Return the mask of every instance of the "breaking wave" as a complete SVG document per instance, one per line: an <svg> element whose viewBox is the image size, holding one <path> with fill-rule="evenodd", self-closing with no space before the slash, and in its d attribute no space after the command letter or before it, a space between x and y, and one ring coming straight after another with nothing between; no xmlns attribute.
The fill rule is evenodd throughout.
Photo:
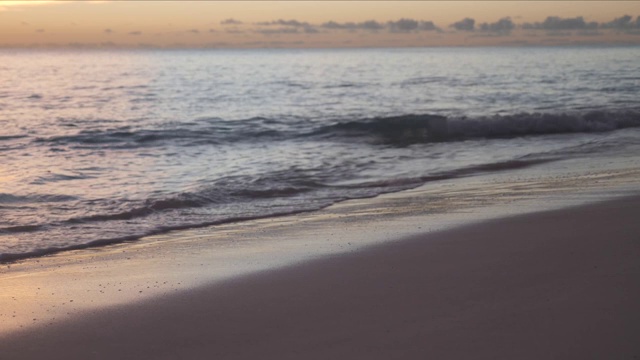
<svg viewBox="0 0 640 360"><path fill-rule="evenodd" d="M234 189L221 189L217 186L210 186L195 192L186 192L163 198L146 200L140 205L117 212L105 213L73 218L60 222L32 225L8 226L0 229L0 234L30 233L56 228L86 226L92 227L104 222L117 222L119 226L125 226L129 221L146 217L152 215L165 216L185 220L169 224L159 223L142 231L135 232L139 225L134 225L128 235L94 239L81 244L48 247L28 252L10 252L0 253L0 263L11 262L25 258L46 255L62 251L75 250L108 245L136 240L146 236L181 230L270 217L288 215L317 210L338 202L355 198L371 197L386 193L413 188L428 182L452 179L484 172L500 171L521 168L536 165L554 159L516 159L512 160L475 165L413 178L401 178L364 182L348 185L321 184L312 180L287 182L284 178L280 180L279 184L273 183L274 178L256 179L236 185ZM300 203L296 206L280 209L272 209L242 216L238 215L197 221L189 220L190 211L194 209L244 201L254 201L258 199L293 197L317 191L308 198L300 198Z"/></svg>
<svg viewBox="0 0 640 360"><path fill-rule="evenodd" d="M553 146L524 148L517 153L510 150L495 156L464 158L470 146L463 140L492 139L495 146L521 144L518 138L571 133L599 133L640 126L640 111L635 110L555 113L530 113L469 117L444 116L435 114L412 114L396 116L331 119L290 118L274 119L257 117L241 120L206 118L145 128L121 127L82 130L57 136L32 138L34 147L97 149L128 149L157 147L160 154L179 153L183 146L231 144L252 144L253 165L263 160L258 154L269 147L264 144L283 141L298 142L307 147L300 163L275 168L258 166L252 171L200 179L185 188L147 193L140 197L114 196L109 198L30 193L0 193L0 209L8 209L7 214L21 213L0 223L0 235L16 238L41 239L43 247L6 250L0 254L0 263L67 250L100 246L139 239L144 236L170 231L317 210L343 200L369 197L416 187L429 182L448 180L483 173L509 170L532 166L561 158L571 151L583 154L609 146L605 139L575 141L570 144L555 140ZM62 189L57 182L86 181L111 173L112 168L87 167L73 170L61 168L33 178L29 185ZM417 166L415 171L386 172L391 163L404 161L406 168ZM335 159L318 155L333 147L340 147L349 144ZM36 208L55 214L39 222L31 213ZM450 160L455 153L463 154L458 162ZM288 143L282 149L304 149ZM420 143L428 144L423 147L403 147ZM65 239L70 236L76 236L71 243ZM6 143L14 140L0 138Z"/></svg>
<svg viewBox="0 0 640 360"><path fill-rule="evenodd" d="M503 138L570 133L582 133L605 132L625 128L640 127L640 111L632 110L625 111L597 111L581 113L521 113L510 115L502 115L471 117L446 117L435 115L409 115L390 117L384 117L352 121L338 122L332 125L319 129L314 133L327 137L367 137L386 143L408 143L442 141L454 141L481 138ZM446 121L446 125L440 124Z"/></svg>
<svg viewBox="0 0 640 360"><path fill-rule="evenodd" d="M557 114L541 113L523 113L512 115L498 115L490 117L466 118L452 119L449 123L449 137L454 138L473 138L478 137L491 138L570 133L606 132L624 128L640 127L640 111L617 111L613 112L597 111L582 113L561 113Z"/></svg>
<svg viewBox="0 0 640 360"><path fill-rule="evenodd" d="M261 117L238 120L227 120L215 118L199 119L176 128L144 129L133 129L124 127L102 130L81 131L75 134L60 136L35 138L35 142L55 145L68 145L81 148L105 147L118 148L129 148L159 146L168 143L185 146L223 144L245 142L262 142L317 138L323 140L333 140L361 138L366 142L400 144L440 141L455 141L479 138L504 138L556 134L605 132L625 128L640 127L640 111L636 110L606 111L551 113L520 113L516 114L470 117L449 117L432 114L414 114L384 117L354 119L342 119L330 121L311 119L270 119Z"/></svg>

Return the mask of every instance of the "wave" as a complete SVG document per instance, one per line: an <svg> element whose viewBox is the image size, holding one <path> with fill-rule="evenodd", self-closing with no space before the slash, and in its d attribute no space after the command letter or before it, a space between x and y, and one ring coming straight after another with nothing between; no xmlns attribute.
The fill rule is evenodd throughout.
<svg viewBox="0 0 640 360"><path fill-rule="evenodd" d="M0 135L0 141L8 140L12 140L16 139L25 138L28 136L26 135Z"/></svg>
<svg viewBox="0 0 640 360"><path fill-rule="evenodd" d="M315 131L314 135L337 138L342 137L367 137L375 141L390 144L401 144L442 141L457 141L471 139L511 138L515 137L573 133L606 132L625 128L640 127L640 111L632 110L625 111L594 111L582 113L522 113L510 115L502 115L471 117L446 117L435 115L410 115L376 118L352 121L339 122Z"/></svg>
<svg viewBox="0 0 640 360"><path fill-rule="evenodd" d="M315 136L320 136L326 138L337 138L344 137L348 138L359 137L367 137L388 143L399 143L433 141L447 136L447 126L448 120L446 117L437 115L405 115L401 116L385 117L351 121L338 122L334 124L320 128L312 132L310 135Z"/></svg>
<svg viewBox="0 0 640 360"><path fill-rule="evenodd" d="M220 205L268 199L279 199L297 196L325 186L311 179L309 175L305 177L292 171L286 173L282 171L277 171L260 177L242 176L237 176L218 179L210 184L195 191L179 193L153 199L149 199L125 209L121 209L111 213L95 214L71 218L64 222L71 224L109 221L130 220L146 217L155 213L177 211L184 209L192 209L215 205Z"/></svg>
<svg viewBox="0 0 640 360"><path fill-rule="evenodd" d="M449 123L449 138L495 138L553 134L605 132L626 128L640 127L640 111L629 110L627 111L593 111L582 113L523 113L512 115L499 115L488 117L466 118L452 119Z"/></svg>
<svg viewBox="0 0 640 360"><path fill-rule="evenodd" d="M291 211L283 211L264 215L244 216L233 217L220 220L199 223L159 227L155 229L139 234L95 240L84 243L76 244L72 244L65 246L56 246L32 250L27 252L9 253L0 253L0 264L12 263L17 261L35 257L40 257L54 254L66 251L80 250L106 246L135 241L147 236L151 236L166 233L171 231L192 229L220 225L228 223L256 220L280 216L294 215L300 213L318 210L319 208L305 209ZM30 230L27 231L35 231L38 229Z"/></svg>
<svg viewBox="0 0 640 360"><path fill-rule="evenodd" d="M339 185L335 187L352 188L384 188L393 189L385 192L389 192L413 188L429 182L447 180L480 174L481 173L495 172L519 169L556 161L558 159L552 156L548 156L544 158L537 158L527 159L526 156L521 158L490 163L479 164L446 171L438 172L428 175L412 178L391 179L387 180L373 181L364 183L345 185Z"/></svg>
<svg viewBox="0 0 640 360"><path fill-rule="evenodd" d="M0 193L0 204L30 203L62 202L71 201L77 200L77 198L72 196L56 194L43 194L21 195L16 195L4 193Z"/></svg>
<svg viewBox="0 0 640 360"><path fill-rule="evenodd" d="M36 185L39 185L51 182L55 182L76 180L90 179L94 177L89 175L83 174L68 174L50 173L45 176L40 176L29 183ZM60 150L55 150L51 149L54 151L58 151Z"/></svg>
<svg viewBox="0 0 640 360"><path fill-rule="evenodd" d="M135 207L117 212L106 214L96 214L71 218L65 221L65 223L75 224L80 223L109 221L120 220L131 220L147 216L157 212L182 209L201 207L214 202L208 201L199 196L189 193L183 193L175 196L162 199L150 199L146 201L140 206Z"/></svg>
<svg viewBox="0 0 640 360"><path fill-rule="evenodd" d="M197 119L190 123L168 124L156 129L133 129L128 126L101 130L87 130L68 135L36 138L35 142L48 144L52 146L67 145L80 148L131 148L161 146L169 143L181 146L214 145L244 142L261 142L295 140L353 140L359 138L366 142L403 145L414 143L453 141L482 138L504 138L571 133L605 132L625 128L640 127L640 110L623 110L616 111L563 112L559 113L520 113L508 115L465 117L444 116L435 114L412 114L382 117L353 119L337 119L329 122L317 119L287 118L282 119L258 117L236 120L213 118Z"/></svg>
<svg viewBox="0 0 640 360"><path fill-rule="evenodd" d="M256 186L245 188L246 182L235 189L226 189L216 194L228 193L236 201L243 196L247 200L263 197L279 198L303 194L313 190L326 191L333 191L333 197L313 200L304 197L298 206L274 211L270 206L267 212L260 212L242 216L238 214L221 218L196 222L188 221L168 224L163 221L158 222L156 226L138 233L92 240L84 243L42 248L26 252L12 252L0 253L0 263L9 263L27 258L43 256L65 251L93 248L134 241L144 237L173 231L213 226L228 223L283 216L318 210L344 200L377 196L381 194L414 188L429 182L446 180L486 172L500 171L528 167L555 160L551 158L543 159L520 159L473 165L457 169L414 178L400 178L345 185L322 184L309 180L295 180L288 183L272 184L273 178L265 177L251 180ZM216 186L211 186L195 193L183 193L161 199L147 200L143 206L113 214L100 214L76 218L60 223L14 226L0 229L0 233L34 232L59 226L79 226L78 224L91 223L86 226L96 226L98 222L111 221L126 221L156 213L169 212L183 209L187 210L210 205L221 202L215 200L214 195ZM228 183L236 183L237 178L224 180ZM179 217L178 213L166 214L173 218Z"/></svg>
<svg viewBox="0 0 640 360"><path fill-rule="evenodd" d="M128 126L98 130L85 130L72 134L59 136L39 137L33 140L37 143L43 143L55 146L60 145L67 145L78 148L133 148L165 145L168 142L186 146L201 145L213 145L246 141L252 141L259 138L281 138L288 135L287 128L288 123L260 117L240 120L226 120L217 118L209 119L200 119L193 122L177 124L173 123L165 124L160 128L150 129L132 129Z"/></svg>
<svg viewBox="0 0 640 360"><path fill-rule="evenodd" d="M67 246L51 247L38 249L26 252L14 253L0 253L0 264L5 263L11 263L29 258L40 257L66 251L79 250L116 244L139 239L141 237L135 236L126 236L118 238L104 239L80 244L75 244Z"/></svg>
<svg viewBox="0 0 640 360"><path fill-rule="evenodd" d="M23 232L32 232L37 231L43 229L43 225L18 225L14 226L0 227L0 234L20 233Z"/></svg>

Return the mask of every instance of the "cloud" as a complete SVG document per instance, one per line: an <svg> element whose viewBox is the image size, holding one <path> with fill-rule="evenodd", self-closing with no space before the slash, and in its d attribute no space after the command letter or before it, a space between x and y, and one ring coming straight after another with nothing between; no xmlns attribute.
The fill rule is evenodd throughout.
<svg viewBox="0 0 640 360"><path fill-rule="evenodd" d="M628 15L623 16L606 23L603 23L599 26L602 28L620 30L625 30L636 29L640 28L640 16L638 16L634 22L632 16Z"/></svg>
<svg viewBox="0 0 640 360"><path fill-rule="evenodd" d="M387 25L392 32L411 32L415 31L419 29L419 22L415 20L402 18L397 21L391 21L387 22Z"/></svg>
<svg viewBox="0 0 640 360"><path fill-rule="evenodd" d="M259 22L255 25L268 26L278 25L281 26L304 27L312 26L310 24L306 22L302 22L295 20L286 20L280 19L278 20L271 21L265 22Z"/></svg>
<svg viewBox="0 0 640 360"><path fill-rule="evenodd" d="M369 20L359 24L360 28L370 31L376 31L381 30L385 27L382 24L374 20Z"/></svg>
<svg viewBox="0 0 640 360"><path fill-rule="evenodd" d="M551 31L560 30L577 30L594 29L598 28L598 22L585 22L584 18L581 16L573 18L563 18L556 16L548 16L543 23L538 22L534 23L526 23L521 26L525 29L532 29L553 30Z"/></svg>
<svg viewBox="0 0 640 360"><path fill-rule="evenodd" d="M324 23L320 26L326 29L333 30L349 30L354 31L358 29L358 25L356 23L352 22L342 23L338 23L334 21L329 21L325 23Z"/></svg>
<svg viewBox="0 0 640 360"><path fill-rule="evenodd" d="M311 26L310 27L306 27L303 29L304 33L309 34L313 34L321 32L316 28Z"/></svg>
<svg viewBox="0 0 640 360"><path fill-rule="evenodd" d="M314 46L332 46L348 42L362 46L377 46L374 38L379 37L383 46L393 43L423 46L433 44L445 43L450 35L452 43L460 44L463 38L466 44L515 44L519 41L530 44L545 42L557 44L566 44L573 40L579 43L620 42L639 43L640 39L630 39L640 34L640 16L622 15L602 22L593 22L580 16L564 18L559 16L550 16L539 18L540 22L524 23L516 17L506 17L487 22L480 23L469 17L440 27L432 21L419 20L419 18L396 18L385 22L373 20L354 22L327 21L323 23L309 22L296 19L281 19L259 22L242 22L231 18L219 22L225 26L213 24L208 27L196 28L178 27L172 26L172 31L157 34L156 46L170 47L215 46L206 42L215 39L216 34L229 34L229 38L235 38L227 46L244 46L237 39L255 40L262 46L277 46L295 43L274 41L279 39L284 41L304 39ZM117 46L129 47L134 46L131 40L141 40L154 34L147 31L137 31L133 28L116 30L102 27L95 30L97 35L102 34L102 40L113 39L115 35L139 36ZM30 24L17 18L16 24L21 24L24 30L31 33L35 43L39 44L52 36L38 33L45 33L45 29L38 28L38 24ZM353 39L344 40L338 37L328 38L312 35L319 32L327 34L350 33ZM159 37L170 35L190 39L190 43L174 44ZM193 44L199 33L202 40ZM615 35L621 39L613 39ZM98 46L99 42L91 45Z"/></svg>
<svg viewBox="0 0 640 360"><path fill-rule="evenodd" d="M355 30L359 27L356 23L352 22L342 23L338 23L334 21L330 21L322 24L321 25L322 28L333 30Z"/></svg>
<svg viewBox="0 0 640 360"><path fill-rule="evenodd" d="M297 20L285 20L281 19L267 22L258 22L253 24L262 27L268 27L279 26L275 29L268 29L262 28L252 31L266 35L277 34L290 34L301 33L312 34L320 32L320 29L338 31L340 30L353 32L363 30L363 31L376 32L386 30L396 33L406 33L422 31L428 31L441 30L431 21L422 21L406 18L402 18L396 21L389 21L386 23L382 23L375 20L369 20L361 22L349 22L341 23L334 21L330 21L317 25Z"/></svg>
<svg viewBox="0 0 640 360"><path fill-rule="evenodd" d="M441 30L431 21L421 21L420 24L420 30L427 31L432 31Z"/></svg>
<svg viewBox="0 0 640 360"><path fill-rule="evenodd" d="M354 31L359 30L376 31L384 29L385 25L381 23L374 20L370 20L358 23L351 22L343 23L339 23L332 21L326 22L320 25L323 28L333 30L345 30Z"/></svg>
<svg viewBox="0 0 640 360"><path fill-rule="evenodd" d="M493 22L486 22L477 24L473 18L468 17L449 25L453 30L470 32L479 31L481 36L498 36L509 35L519 27L525 30L544 30L551 36L566 36L572 31L581 31L578 35L585 36L602 35L596 30L601 29L612 29L629 31L635 29L640 29L640 16L635 20L629 15L625 15L609 22L600 24L594 21L587 22L582 16L566 18L555 16L549 16L542 22L515 24L511 17L505 17ZM265 35L286 34L318 33L322 30L341 31L348 31L352 32L361 31L375 32L386 31L393 33L417 33L423 31L443 31L432 21L427 21L408 18L400 18L400 19L383 23L375 20L369 20L361 22L346 22L328 21L321 24L315 24L294 19L282 19L252 23L261 28L249 31ZM228 24L242 23L230 18L221 23Z"/></svg>
<svg viewBox="0 0 640 360"><path fill-rule="evenodd" d="M292 27L281 27L279 28L258 29L252 31L263 35L269 35L290 34L298 34L299 32L300 31L296 28Z"/></svg>
<svg viewBox="0 0 640 360"><path fill-rule="evenodd" d="M420 21L412 19L406 18L402 18L396 21L390 21L386 23L386 26L389 31L395 33L405 33L423 31L430 31L441 30L431 21Z"/></svg>
<svg viewBox="0 0 640 360"><path fill-rule="evenodd" d="M279 28L255 29L251 32L257 33L268 36L269 35L294 34L314 34L320 32L316 29L311 27L301 29L289 27L281 27Z"/></svg>
<svg viewBox="0 0 640 360"><path fill-rule="evenodd" d="M221 25L238 25L243 24L243 22L238 20L236 20L232 18L228 18L220 22Z"/></svg>
<svg viewBox="0 0 640 360"><path fill-rule="evenodd" d="M483 23L479 25L479 30L487 32L491 32L503 35L509 34L515 27L515 25L509 17L505 17L493 23Z"/></svg>
<svg viewBox="0 0 640 360"><path fill-rule="evenodd" d="M315 27L307 22L303 22L296 20L286 20L280 19L278 20L254 23L255 25L262 26L281 26L277 30L263 29L255 30L254 32L265 34L290 33L298 33L297 29L302 29L303 32L308 34L317 33L319 32Z"/></svg>
<svg viewBox="0 0 640 360"><path fill-rule="evenodd" d="M450 25L449 27L452 27L460 31L474 31L475 27L475 20L471 18L466 18L462 20L461 20Z"/></svg>

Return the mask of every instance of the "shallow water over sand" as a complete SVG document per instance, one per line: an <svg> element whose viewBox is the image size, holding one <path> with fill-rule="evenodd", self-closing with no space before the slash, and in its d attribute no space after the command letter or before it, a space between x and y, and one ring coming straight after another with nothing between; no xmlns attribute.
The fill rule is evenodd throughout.
<svg viewBox="0 0 640 360"><path fill-rule="evenodd" d="M346 201L316 212L232 223L205 228L171 232L128 243L65 253L0 266L0 334L34 326L42 326L85 313L98 311L103 308L183 291L197 286L224 281L240 276L287 266L327 256L333 256L413 235L424 234L480 221L537 211L561 208L632 194L640 194L640 158L629 157L614 164L605 158L590 160L565 160L512 171L431 183L415 189L364 199Z"/></svg>
<svg viewBox="0 0 640 360"><path fill-rule="evenodd" d="M89 246L102 246L169 231L316 210L341 201L399 191L435 181L447 181L485 173L514 170L550 161L603 157L615 160L640 151L640 114L637 103L640 50L636 47L582 48L383 49L333 50L172 51L0 51L3 76L0 96L0 262ZM448 128L446 136L433 137L425 123L411 115L444 116Z"/></svg>

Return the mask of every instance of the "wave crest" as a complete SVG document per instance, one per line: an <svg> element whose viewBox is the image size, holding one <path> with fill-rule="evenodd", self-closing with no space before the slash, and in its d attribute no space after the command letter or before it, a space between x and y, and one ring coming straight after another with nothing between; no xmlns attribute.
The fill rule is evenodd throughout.
<svg viewBox="0 0 640 360"><path fill-rule="evenodd" d="M510 115L502 115L471 117L446 117L428 114L422 115L409 115L377 118L339 122L319 129L312 134L330 138L343 138L364 137L377 142L401 145L405 144L440 141L455 141L478 138L504 138L569 133L605 132L625 128L640 127L640 112L632 109L627 111L596 111L581 113L521 113Z"/></svg>
<svg viewBox="0 0 640 360"><path fill-rule="evenodd" d="M433 114L412 114L396 116L354 119L341 119L327 124L322 119L286 118L280 119L259 117L239 120L226 120L218 118L205 118L182 124L178 127L169 126L155 129L132 129L127 127L99 130L83 131L73 134L34 139L36 142L54 145L67 145L80 148L132 148L160 146L170 143L181 146L215 145L245 142L265 142L315 138L323 140L352 140L359 138L366 142L402 145L416 143L450 141L479 138L503 138L568 133L604 132L631 127L640 127L640 110L604 111L545 113L521 113L505 115L466 117L449 117Z"/></svg>
<svg viewBox="0 0 640 360"><path fill-rule="evenodd" d="M497 115L490 117L464 118L451 119L448 124L450 138L494 138L569 133L605 132L625 128L640 127L640 112L634 111L606 112L602 110L583 113L561 113L557 114L543 113L522 113L511 115Z"/></svg>

